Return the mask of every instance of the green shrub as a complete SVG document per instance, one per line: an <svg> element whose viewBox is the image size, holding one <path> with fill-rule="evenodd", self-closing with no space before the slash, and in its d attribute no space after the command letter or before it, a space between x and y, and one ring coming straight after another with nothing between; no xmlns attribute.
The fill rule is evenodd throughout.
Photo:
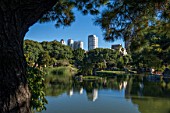
<svg viewBox="0 0 170 113"><path fill-rule="evenodd" d="M47 104L47 101L45 97L44 88L45 88L44 81L44 77L45 73L40 70L41 69L30 67L28 67L27 70L27 77L29 88L31 92L31 106L32 108L38 110L36 111L41 111L46 109L45 104Z"/></svg>

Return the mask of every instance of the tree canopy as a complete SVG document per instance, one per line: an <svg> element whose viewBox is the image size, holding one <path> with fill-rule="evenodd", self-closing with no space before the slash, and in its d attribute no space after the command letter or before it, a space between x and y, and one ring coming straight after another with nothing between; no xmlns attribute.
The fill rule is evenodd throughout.
<svg viewBox="0 0 170 113"><path fill-rule="evenodd" d="M72 22L76 21L75 20L75 16L73 12L74 7L75 8L80 11L85 15L88 14L96 15L99 14L99 9L100 7L108 2L108 0L97 0L93 1L89 0L58 0L58 2L50 9L52 10L50 10L44 14L40 20L40 23L49 22L49 21L53 21L55 22L55 26L57 27L64 26L70 26Z"/></svg>
<svg viewBox="0 0 170 113"><path fill-rule="evenodd" d="M66 60L70 61L71 64L71 59L73 58L73 54L72 51L73 51L69 46L63 45L59 42L55 40L50 42L45 41L41 42L38 42L30 40L25 40L24 43L25 43L24 45L24 49L25 55L28 65L32 67L32 66L36 66L36 65L44 67L44 66L48 66L53 65L57 62L59 62L59 60Z"/></svg>
<svg viewBox="0 0 170 113"><path fill-rule="evenodd" d="M169 54L170 52L170 37L169 37L166 35L159 34L159 33L150 32L142 38L139 38L135 40L133 40L130 47L131 51L132 57L134 61L133 63L134 63L139 67L146 67L150 68L151 67L157 69L163 69L163 65L165 64L169 64L170 63L168 59L170 58Z"/></svg>
<svg viewBox="0 0 170 113"><path fill-rule="evenodd" d="M102 12L101 16L96 19L95 23L100 26L103 30L104 32L105 40L112 41L119 38L123 38L124 40L128 40L129 38L133 38L141 36L141 35L144 36L145 32L145 31L152 30L158 30L155 32L164 33L169 33L168 30L170 26L170 0L117 0L111 1L111 0L106 4L107 8Z"/></svg>

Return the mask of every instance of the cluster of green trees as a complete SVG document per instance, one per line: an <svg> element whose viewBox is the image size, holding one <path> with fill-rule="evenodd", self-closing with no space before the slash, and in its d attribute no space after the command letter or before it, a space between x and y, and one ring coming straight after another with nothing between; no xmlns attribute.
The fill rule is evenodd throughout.
<svg viewBox="0 0 170 113"><path fill-rule="evenodd" d="M72 62L73 54L72 49L68 46L63 45L59 42L55 40L50 42L45 41L41 42L38 42L30 40L25 40L24 43L24 52L28 65L32 67L47 67L55 64L60 66L64 65L68 65Z"/></svg>
<svg viewBox="0 0 170 113"><path fill-rule="evenodd" d="M170 60L169 62L170 56L170 36L166 35L164 35L156 33L150 32L151 33L147 33L144 37L137 38L139 39L132 40L132 42L130 48L133 60L133 63L136 67L141 68L143 67L148 68L153 68L158 70L162 70L166 67L163 65L168 64L170 64Z"/></svg>
<svg viewBox="0 0 170 113"><path fill-rule="evenodd" d="M87 52L84 50L80 48L75 50L71 49L69 46L63 45L59 42L55 40L50 42L45 41L41 42L38 42L30 40L25 40L24 43L24 52L28 65L32 67L46 67L55 65L58 66L67 66L71 64L75 65L75 66L80 69L81 74L88 74L92 75L94 73L92 73L94 69L99 70L106 69L110 70L114 67L121 68L121 69L130 65L135 67L139 69L140 68L154 68L159 70L163 70L164 68L164 64L169 64L170 54L170 38L168 35L164 35L152 32L151 33L147 33L145 36L137 38L138 39L131 40L130 49L128 55L123 55L117 50L98 48Z"/></svg>
<svg viewBox="0 0 170 113"><path fill-rule="evenodd" d="M90 72L94 69L100 70L105 69L110 69L114 67L122 68L128 64L131 60L131 59L130 55L123 55L117 50L108 49L100 48L95 49L87 52L84 50L80 48L75 50L71 49L69 46L63 45L59 42L54 40L55 41L48 42L44 41L42 42L38 42L30 40L25 40L24 45L24 52L28 65L32 67L46 67L55 65L58 66L69 66L67 65L72 64L74 65L81 70L83 74L87 71L91 71Z"/></svg>
<svg viewBox="0 0 170 113"><path fill-rule="evenodd" d="M117 39L122 38L126 41L130 41L131 42L129 53L131 52L134 67L141 68L154 68L160 70L164 70L160 68L165 64L169 64L169 56L170 50L169 52L170 43L169 45L170 39L170 31L169 33L170 25L170 16L169 12L170 8L169 5L170 1L168 0L160 0L156 1L154 0L150 1L148 0L144 1L128 0L117 0L113 1L110 1L107 5L107 7L102 13L95 21L95 23L101 27L103 29L104 33L104 39L107 41L114 41Z"/></svg>
<svg viewBox="0 0 170 113"><path fill-rule="evenodd" d="M85 53L84 52L84 57L78 58L76 58L75 63L78 64L79 71L84 75L91 75L95 74L95 71L100 70L112 70L113 68L117 68L122 69L127 66L128 66L131 60L131 56L129 55L123 55L117 50L108 49L104 48L98 48L91 50ZM77 54L77 56L83 56L82 51L81 49L77 49L79 50L75 50L75 51ZM78 54L79 52L81 55Z"/></svg>

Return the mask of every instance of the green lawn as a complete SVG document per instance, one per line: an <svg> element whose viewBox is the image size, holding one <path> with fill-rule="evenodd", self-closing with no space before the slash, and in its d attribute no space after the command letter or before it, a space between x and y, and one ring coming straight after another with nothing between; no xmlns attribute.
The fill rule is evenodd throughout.
<svg viewBox="0 0 170 113"><path fill-rule="evenodd" d="M83 76L83 80L97 80L102 78L98 76Z"/></svg>
<svg viewBox="0 0 170 113"><path fill-rule="evenodd" d="M110 74L117 74L117 75L121 74L125 74L125 71L109 71L103 70L105 71L97 71L95 72L99 73L103 74L101 73Z"/></svg>

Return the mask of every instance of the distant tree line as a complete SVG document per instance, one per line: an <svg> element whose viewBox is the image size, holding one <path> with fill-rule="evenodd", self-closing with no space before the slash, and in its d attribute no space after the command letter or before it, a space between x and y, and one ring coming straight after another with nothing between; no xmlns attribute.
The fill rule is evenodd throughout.
<svg viewBox="0 0 170 113"><path fill-rule="evenodd" d="M104 48L99 48L88 51L86 51L80 48L75 50L74 50L68 46L64 45L63 45L59 42L55 40L50 42L45 41L41 42L34 41L30 40L25 40L24 45L24 52L28 65L32 67L36 67L61 66L67 66L70 64L75 65L79 70L82 74L93 74L94 69L95 70L106 70L121 69L133 67L136 69L147 68L153 68L158 70L162 70L165 68L164 64L169 64L170 54L170 37L166 35L159 34L157 33L151 32L146 34L142 39L142 37L131 41L130 50L128 54L127 55L123 55L117 50L108 49Z"/></svg>
<svg viewBox="0 0 170 113"><path fill-rule="evenodd" d="M132 60L130 55L122 55L120 51L119 53L119 50L116 50L104 48L98 48L91 50L87 52L84 54L84 58L80 58L83 60L76 59L75 61L77 61L74 63L79 64L79 68L78 66L80 73L82 73L84 75L94 75L95 73L95 71L106 70L108 70L123 69L130 65L131 60ZM77 51L81 51L79 50L74 50Z"/></svg>
<svg viewBox="0 0 170 113"><path fill-rule="evenodd" d="M58 61L58 65L60 65L60 63L67 64L67 62L70 63L72 62L73 54L73 50L68 46L63 45L59 42L54 40L55 41L47 42L48 41L39 42L31 40L25 40L24 45L24 52L28 65L34 67L46 67L55 65ZM61 61L62 60L64 61Z"/></svg>
<svg viewBox="0 0 170 113"><path fill-rule="evenodd" d="M93 70L101 70L106 69L110 70L114 68L118 68L121 69L128 65L131 60L131 56L129 55L123 55L117 50L108 49L104 48L98 48L87 52L84 50L80 48L75 50L71 49L69 46L63 45L59 42L54 40L55 41L48 42L46 41L40 42L29 40L25 40L24 45L24 52L28 65L32 67L39 67L58 66L66 66L70 64L75 65L79 70L82 74L88 74L92 75Z"/></svg>

